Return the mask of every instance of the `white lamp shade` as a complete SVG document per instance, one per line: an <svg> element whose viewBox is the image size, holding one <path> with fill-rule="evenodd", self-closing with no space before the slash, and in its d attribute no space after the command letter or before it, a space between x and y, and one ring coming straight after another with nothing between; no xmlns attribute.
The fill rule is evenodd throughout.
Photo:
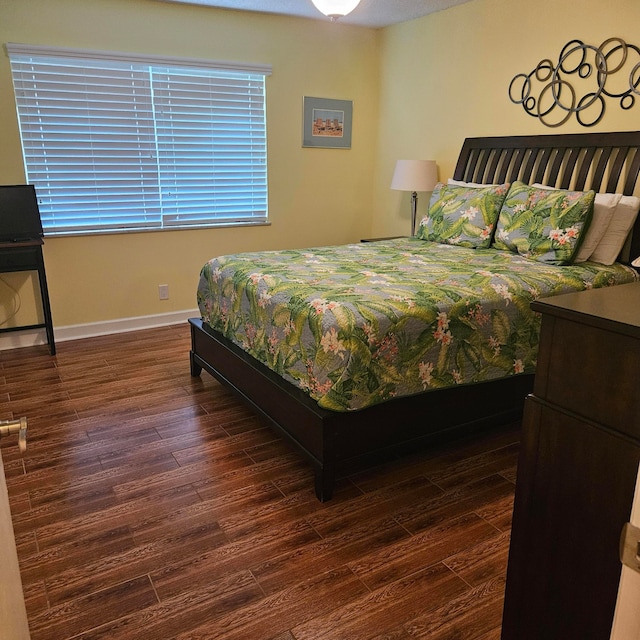
<svg viewBox="0 0 640 640"><path fill-rule="evenodd" d="M354 10L361 0L312 0L313 4L325 15L334 19L344 16Z"/></svg>
<svg viewBox="0 0 640 640"><path fill-rule="evenodd" d="M417 192L432 191L438 182L437 167L435 160L398 160L394 172L390 189Z"/></svg>

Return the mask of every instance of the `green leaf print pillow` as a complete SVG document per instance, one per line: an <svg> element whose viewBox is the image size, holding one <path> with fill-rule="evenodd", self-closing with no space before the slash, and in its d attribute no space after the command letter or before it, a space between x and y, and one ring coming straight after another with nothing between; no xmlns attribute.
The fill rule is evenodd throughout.
<svg viewBox="0 0 640 640"><path fill-rule="evenodd" d="M562 265L571 264L591 220L595 195L594 190L588 192L560 190L553 191L531 187L517 180L511 186L503 203L497 225L493 247L497 249L516 252L525 257L549 264Z"/></svg>
<svg viewBox="0 0 640 640"><path fill-rule="evenodd" d="M508 184L483 187L475 187L448 185L438 183L432 193L427 216L422 219L418 230L417 237L424 240L473 248L486 248L490 246L496 222L509 186Z"/></svg>

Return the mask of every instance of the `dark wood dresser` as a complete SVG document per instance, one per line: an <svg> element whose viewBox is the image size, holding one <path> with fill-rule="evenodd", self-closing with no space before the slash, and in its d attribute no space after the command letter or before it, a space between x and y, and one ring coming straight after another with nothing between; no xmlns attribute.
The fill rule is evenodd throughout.
<svg viewBox="0 0 640 640"><path fill-rule="evenodd" d="M542 314L539 354L533 394L526 399L516 490L503 619L502 640L609 640L621 569L618 553L620 535L625 522L629 521L640 452L640 283L612 287L559 296L534 302L531 307Z"/></svg>

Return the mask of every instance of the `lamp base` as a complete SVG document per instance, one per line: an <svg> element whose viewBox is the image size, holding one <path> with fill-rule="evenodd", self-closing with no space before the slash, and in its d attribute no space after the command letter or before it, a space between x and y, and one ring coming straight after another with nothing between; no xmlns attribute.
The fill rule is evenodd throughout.
<svg viewBox="0 0 640 640"><path fill-rule="evenodd" d="M415 230L417 210L417 192L413 190L411 198L411 237L415 237Z"/></svg>

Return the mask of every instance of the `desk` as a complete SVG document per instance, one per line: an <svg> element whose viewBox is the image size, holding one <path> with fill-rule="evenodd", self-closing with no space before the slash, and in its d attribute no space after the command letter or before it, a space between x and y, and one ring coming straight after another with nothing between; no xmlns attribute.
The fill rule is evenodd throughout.
<svg viewBox="0 0 640 640"><path fill-rule="evenodd" d="M0 273L30 271L37 271L38 275L42 306L44 318L44 322L37 324L0 328L0 333L5 332L41 328L45 328L49 349L52 356L56 354L51 313L42 248L43 242L42 238L23 242L0 242Z"/></svg>

